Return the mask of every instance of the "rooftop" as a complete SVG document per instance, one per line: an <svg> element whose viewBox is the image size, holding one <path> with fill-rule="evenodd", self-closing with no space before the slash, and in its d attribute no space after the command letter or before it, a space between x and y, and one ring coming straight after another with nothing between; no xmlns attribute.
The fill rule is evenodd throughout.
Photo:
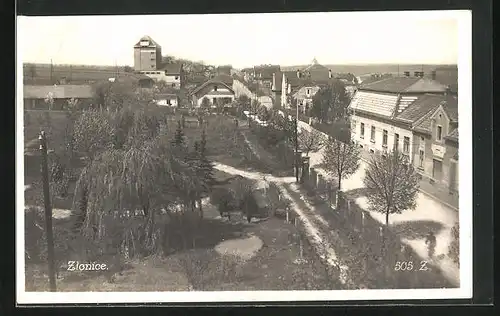
<svg viewBox="0 0 500 316"><path fill-rule="evenodd" d="M141 38L134 46L134 48L147 47L152 47L161 46L153 40L150 36L146 35L142 37ZM150 43L146 46L141 45L141 42L145 42L146 41Z"/></svg>
<svg viewBox="0 0 500 316"><path fill-rule="evenodd" d="M396 118L397 120L401 120L413 123L417 122L418 120L422 118L430 112L435 110L441 103L446 100L446 97L442 95L433 95L427 94L418 98L399 114Z"/></svg>
<svg viewBox="0 0 500 316"><path fill-rule="evenodd" d="M172 63L170 64L165 64L161 66L160 70L162 70L166 71L166 74L170 74L177 75L181 73L182 69L182 64L180 63Z"/></svg>
<svg viewBox="0 0 500 316"><path fill-rule="evenodd" d="M94 96L92 87L89 85L56 85L44 86L38 85L34 86L30 85L23 85L24 99L44 99L51 95L55 99L86 98L91 98Z"/></svg>
<svg viewBox="0 0 500 316"><path fill-rule="evenodd" d="M206 81L189 92L190 96L198 92L202 89L208 85L212 83L219 84L221 84L225 86L231 91L233 91L232 86L233 79L231 76L225 75L218 75L213 78Z"/></svg>
<svg viewBox="0 0 500 316"><path fill-rule="evenodd" d="M432 116L440 105L442 106L444 110L452 121L456 123L458 122L458 108L457 99L452 96L442 96L442 98L434 109L434 110L430 111L419 120L414 123L414 127L418 130L426 132L430 132L431 124L431 118ZM458 129L456 132L458 138ZM449 136L454 132L452 131Z"/></svg>
<svg viewBox="0 0 500 316"><path fill-rule="evenodd" d="M362 83L359 88L359 90L375 91L379 92L400 93L442 93L446 92L447 87L444 85L436 81L430 79L417 77L393 77L366 83Z"/></svg>

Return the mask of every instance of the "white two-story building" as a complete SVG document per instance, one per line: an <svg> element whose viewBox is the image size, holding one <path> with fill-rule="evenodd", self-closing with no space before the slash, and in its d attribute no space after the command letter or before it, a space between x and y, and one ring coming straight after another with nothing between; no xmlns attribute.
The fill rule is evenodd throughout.
<svg viewBox="0 0 500 316"><path fill-rule="evenodd" d="M412 125L416 119L432 110L432 106L419 106L418 103L413 104L417 99L434 95L446 95L447 87L435 81L420 77L395 77L385 79L360 86L351 100L349 107L351 114L351 133L352 141L368 152L372 153L379 152L383 153L396 148L406 155L412 162L417 145L413 136ZM419 111L406 120L397 117L406 117L408 113L413 113L418 107Z"/></svg>

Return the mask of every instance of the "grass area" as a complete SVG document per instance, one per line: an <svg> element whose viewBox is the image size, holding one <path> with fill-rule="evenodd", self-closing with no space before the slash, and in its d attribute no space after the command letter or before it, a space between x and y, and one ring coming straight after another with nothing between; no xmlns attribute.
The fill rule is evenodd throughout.
<svg viewBox="0 0 500 316"><path fill-rule="evenodd" d="M62 144L62 140L68 119L66 111L54 111L32 110L28 110L24 112L24 140L25 146L31 141L38 138L39 134L42 129L46 132L49 148L56 146L60 146ZM38 149L38 141L32 146Z"/></svg>
<svg viewBox="0 0 500 316"><path fill-rule="evenodd" d="M379 234L382 225L365 212L365 223L362 231L352 223L345 209L334 210L325 202L313 196L310 201L314 206L314 211L326 220L332 233L332 238L339 256L344 260L351 270L351 277L359 284L365 284L368 288L387 289L426 288L449 288L453 287L445 278L439 268L429 263L425 263L426 270L420 270L422 259L409 247L404 248L399 235L395 232L390 230L385 232L385 237L388 242L385 250L387 255L381 256L383 243ZM397 262L412 262L415 267L412 271L395 271L395 267ZM306 190L302 189L302 194L289 191L298 204L306 207L300 196L310 196ZM362 211L355 203L351 203L350 213ZM413 227L413 233L416 234L415 230L426 230L428 226L423 228Z"/></svg>
<svg viewBox="0 0 500 316"><path fill-rule="evenodd" d="M236 215L231 216L231 220L220 220L218 210L209 204L204 207L204 220L199 232L199 238L192 249L175 252L167 256L125 260L117 256L101 256L97 262L107 264L110 270L75 272L67 271L67 260L82 260L71 241L76 237L70 232L74 221L71 216L64 219L54 219L54 230L58 271L57 291L174 291L197 290L293 290L340 289L340 285L334 280L330 279L324 267L317 259L313 251L305 241L301 241L301 234L294 225L274 217L262 221L247 223ZM26 249L31 255L26 262L26 291L48 291L46 263L34 259L38 257L36 252L44 249L42 228L36 226L37 220L33 218L33 213L26 213ZM248 236L257 236L264 245L253 258L245 261L230 255L221 255L213 249L220 242ZM228 185L236 177L218 171L214 174L221 185ZM300 244L302 244L302 257L305 261L297 262L301 255Z"/></svg>

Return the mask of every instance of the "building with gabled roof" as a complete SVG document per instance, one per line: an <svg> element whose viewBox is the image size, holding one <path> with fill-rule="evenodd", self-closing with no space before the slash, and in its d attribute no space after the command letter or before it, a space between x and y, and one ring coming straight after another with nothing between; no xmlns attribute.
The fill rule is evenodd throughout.
<svg viewBox="0 0 500 316"><path fill-rule="evenodd" d="M311 92L314 90L318 91L320 86L328 83L335 77L331 70L324 66L319 64L315 58L311 64L303 69L298 69L295 71L284 71L276 72L273 76L273 82L271 89L275 99L283 108L290 108L292 98L300 89ZM296 100L305 107L314 94L311 94L310 97L304 99ZM297 96L302 95L300 92Z"/></svg>
<svg viewBox="0 0 500 316"><path fill-rule="evenodd" d="M427 102L432 105L434 101L425 101L431 99L433 95L444 97L447 93L447 87L435 81L426 78L416 77L392 77L360 85L351 100L349 108L352 114L351 119L351 125L352 141L371 153L379 152L383 153L395 148L399 149L413 161L415 149L413 135L413 121L415 117L419 118L432 108L426 108Z"/></svg>
<svg viewBox="0 0 500 316"><path fill-rule="evenodd" d="M52 102L50 109L55 110L64 109L70 100L87 101L93 99L95 95L92 86L88 85L49 85L45 86L39 85L24 85L23 89L24 109L49 109L49 104Z"/></svg>
<svg viewBox="0 0 500 316"><path fill-rule="evenodd" d="M146 76L156 81L165 81L170 86L179 90L183 85L183 63L163 63L161 46L149 36L145 35L134 46L134 68L135 72Z"/></svg>
<svg viewBox="0 0 500 316"><path fill-rule="evenodd" d="M149 36L145 34L134 46L134 70L139 72L146 71L154 71L158 70L161 66L162 60L162 55L161 46L157 43Z"/></svg>
<svg viewBox="0 0 500 316"><path fill-rule="evenodd" d="M413 127L414 138L414 142L418 144L418 151L415 151L415 155L414 164L420 174L436 185L442 187L446 187L451 194L458 195L459 168L458 163L459 136L458 131L458 108L457 97L448 95L449 96L435 96L428 103L432 104L432 110L421 116L415 123Z"/></svg>
<svg viewBox="0 0 500 316"><path fill-rule="evenodd" d="M201 107L202 103L205 98L209 101L210 105L214 107L218 105L222 105L227 106L235 99L235 92L232 87L232 78L229 76L220 75L208 80L195 88L189 92L189 97L193 106L196 107ZM229 79L231 79L231 83L229 83Z"/></svg>

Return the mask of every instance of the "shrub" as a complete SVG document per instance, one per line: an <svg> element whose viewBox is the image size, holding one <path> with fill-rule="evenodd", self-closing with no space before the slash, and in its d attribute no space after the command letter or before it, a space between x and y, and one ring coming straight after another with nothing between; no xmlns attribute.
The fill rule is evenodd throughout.
<svg viewBox="0 0 500 316"><path fill-rule="evenodd" d="M459 239L460 241L459 232L459 223L458 222L452 227L451 231L451 234L452 240L449 246L448 251L448 255L452 261L458 265L459 265Z"/></svg>

